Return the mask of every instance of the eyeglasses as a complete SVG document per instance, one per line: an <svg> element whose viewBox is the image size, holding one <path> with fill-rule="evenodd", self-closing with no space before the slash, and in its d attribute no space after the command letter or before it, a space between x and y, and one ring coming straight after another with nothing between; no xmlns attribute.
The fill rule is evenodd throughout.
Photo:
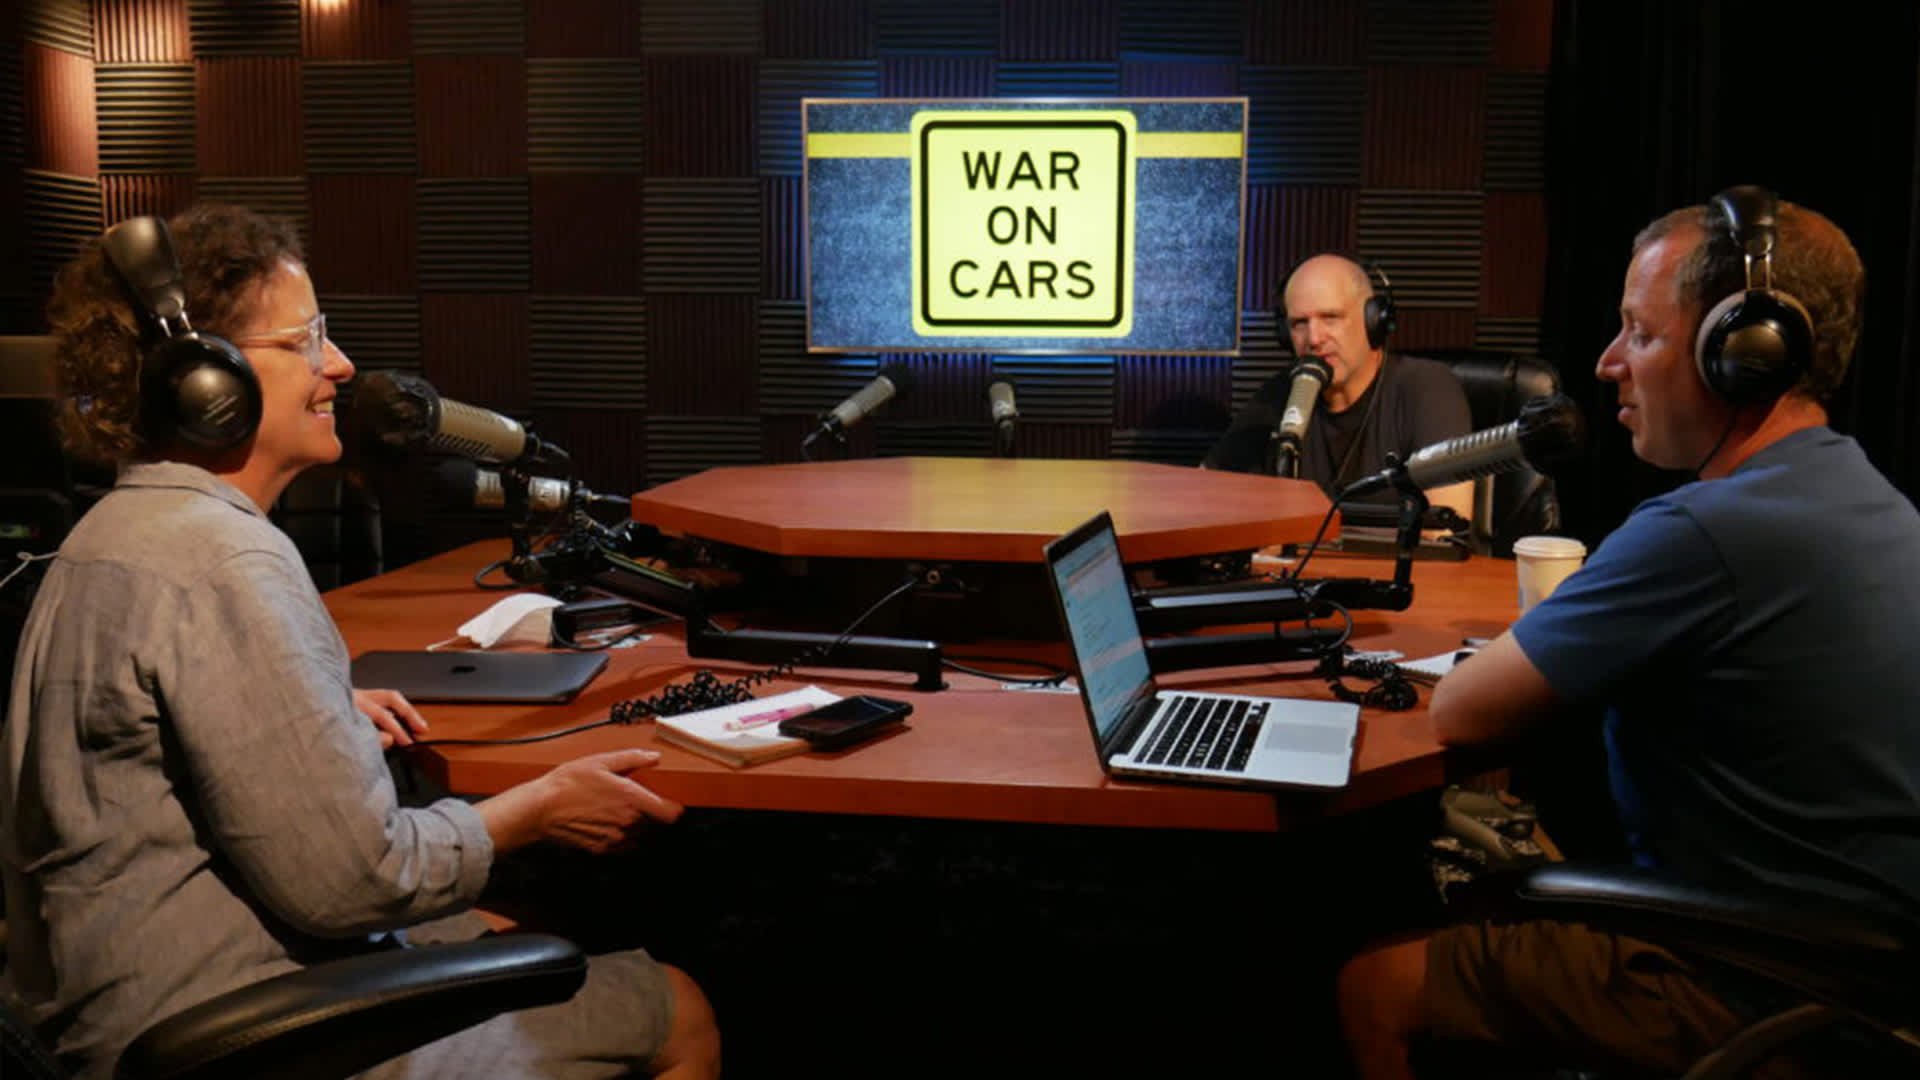
<svg viewBox="0 0 1920 1080"><path fill-rule="evenodd" d="M328 339L325 314L321 312L302 326L270 331L233 340L234 345L269 345L303 353L311 372L317 375L324 369L326 362L326 346Z"/></svg>

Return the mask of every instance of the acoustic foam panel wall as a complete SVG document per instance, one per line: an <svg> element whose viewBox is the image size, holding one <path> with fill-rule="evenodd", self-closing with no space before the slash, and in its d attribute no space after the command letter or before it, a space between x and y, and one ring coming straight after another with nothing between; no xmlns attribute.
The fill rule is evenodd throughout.
<svg viewBox="0 0 1920 1080"><path fill-rule="evenodd" d="M450 394L530 417L570 448L597 485L620 491L725 461L792 460L815 415L865 384L882 359L804 353L804 216L797 102L802 96L977 97L999 93L1248 96L1250 131L1240 357L1019 359L966 353L929 363L923 386L853 432L853 451L977 452L986 429L984 377L1019 381L1022 454L1198 459L1210 392L1223 413L1284 362L1268 306L1281 276L1303 253L1356 246L1382 259L1402 291L1402 345L1536 347L1541 289L1550 0L1204 0L826 0L805 4L752 0L437 0L333 5L293 0L26 0L15 36L0 44L0 191L22 208L10 225L26 254L0 277L0 331L37 333L52 271L108 222L135 213L170 213L197 195L245 199L302 220L330 327L361 366L426 370Z"/></svg>

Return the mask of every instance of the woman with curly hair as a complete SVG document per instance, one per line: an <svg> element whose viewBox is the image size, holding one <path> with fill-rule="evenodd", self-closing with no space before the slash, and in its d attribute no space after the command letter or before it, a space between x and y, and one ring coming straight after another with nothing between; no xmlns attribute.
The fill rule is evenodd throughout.
<svg viewBox="0 0 1920 1080"><path fill-rule="evenodd" d="M118 466L116 485L75 526L48 570L23 633L7 722L0 734L0 843L12 988L50 1043L84 1077L109 1076L122 1049L146 1026L204 999L345 952L361 950L431 920L435 938L477 937L487 926L471 911L497 855L543 840L602 852L682 810L629 776L657 762L652 751L624 750L580 759L476 805L452 798L415 809L399 806L381 749L409 741L425 724L398 693L352 689L346 650L293 544L265 514L296 474L341 456L333 403L354 367L328 336L294 229L233 206L198 206L171 222L137 221L141 236L172 238L184 311L153 303L166 260L128 267L96 242L61 273L50 305L66 435L76 453ZM637 950L592 957L587 983L570 1002L498 1017L377 1068L370 1076L599 1077L640 1073L693 1077L718 1075L720 1042L709 1004L690 978Z"/></svg>

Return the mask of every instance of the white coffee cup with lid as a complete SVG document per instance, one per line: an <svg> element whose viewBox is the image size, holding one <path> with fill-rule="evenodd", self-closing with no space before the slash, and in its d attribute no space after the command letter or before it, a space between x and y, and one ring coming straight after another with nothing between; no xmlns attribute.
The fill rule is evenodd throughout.
<svg viewBox="0 0 1920 1080"><path fill-rule="evenodd" d="M1582 565L1587 554L1586 546L1575 538L1537 535L1519 538L1514 545L1520 609L1523 614L1536 604L1545 599L1569 576Z"/></svg>

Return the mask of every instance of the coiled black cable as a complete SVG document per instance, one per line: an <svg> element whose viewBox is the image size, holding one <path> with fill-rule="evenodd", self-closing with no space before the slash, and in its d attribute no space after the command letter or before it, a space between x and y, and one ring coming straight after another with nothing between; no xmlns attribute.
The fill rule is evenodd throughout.
<svg viewBox="0 0 1920 1080"><path fill-rule="evenodd" d="M1413 708L1418 702L1418 692L1396 664L1390 661L1357 657L1335 653L1322 658L1320 669L1335 696L1340 700L1390 711L1403 711ZM1348 687L1343 679L1346 675L1375 680L1375 684L1360 691Z"/></svg>

